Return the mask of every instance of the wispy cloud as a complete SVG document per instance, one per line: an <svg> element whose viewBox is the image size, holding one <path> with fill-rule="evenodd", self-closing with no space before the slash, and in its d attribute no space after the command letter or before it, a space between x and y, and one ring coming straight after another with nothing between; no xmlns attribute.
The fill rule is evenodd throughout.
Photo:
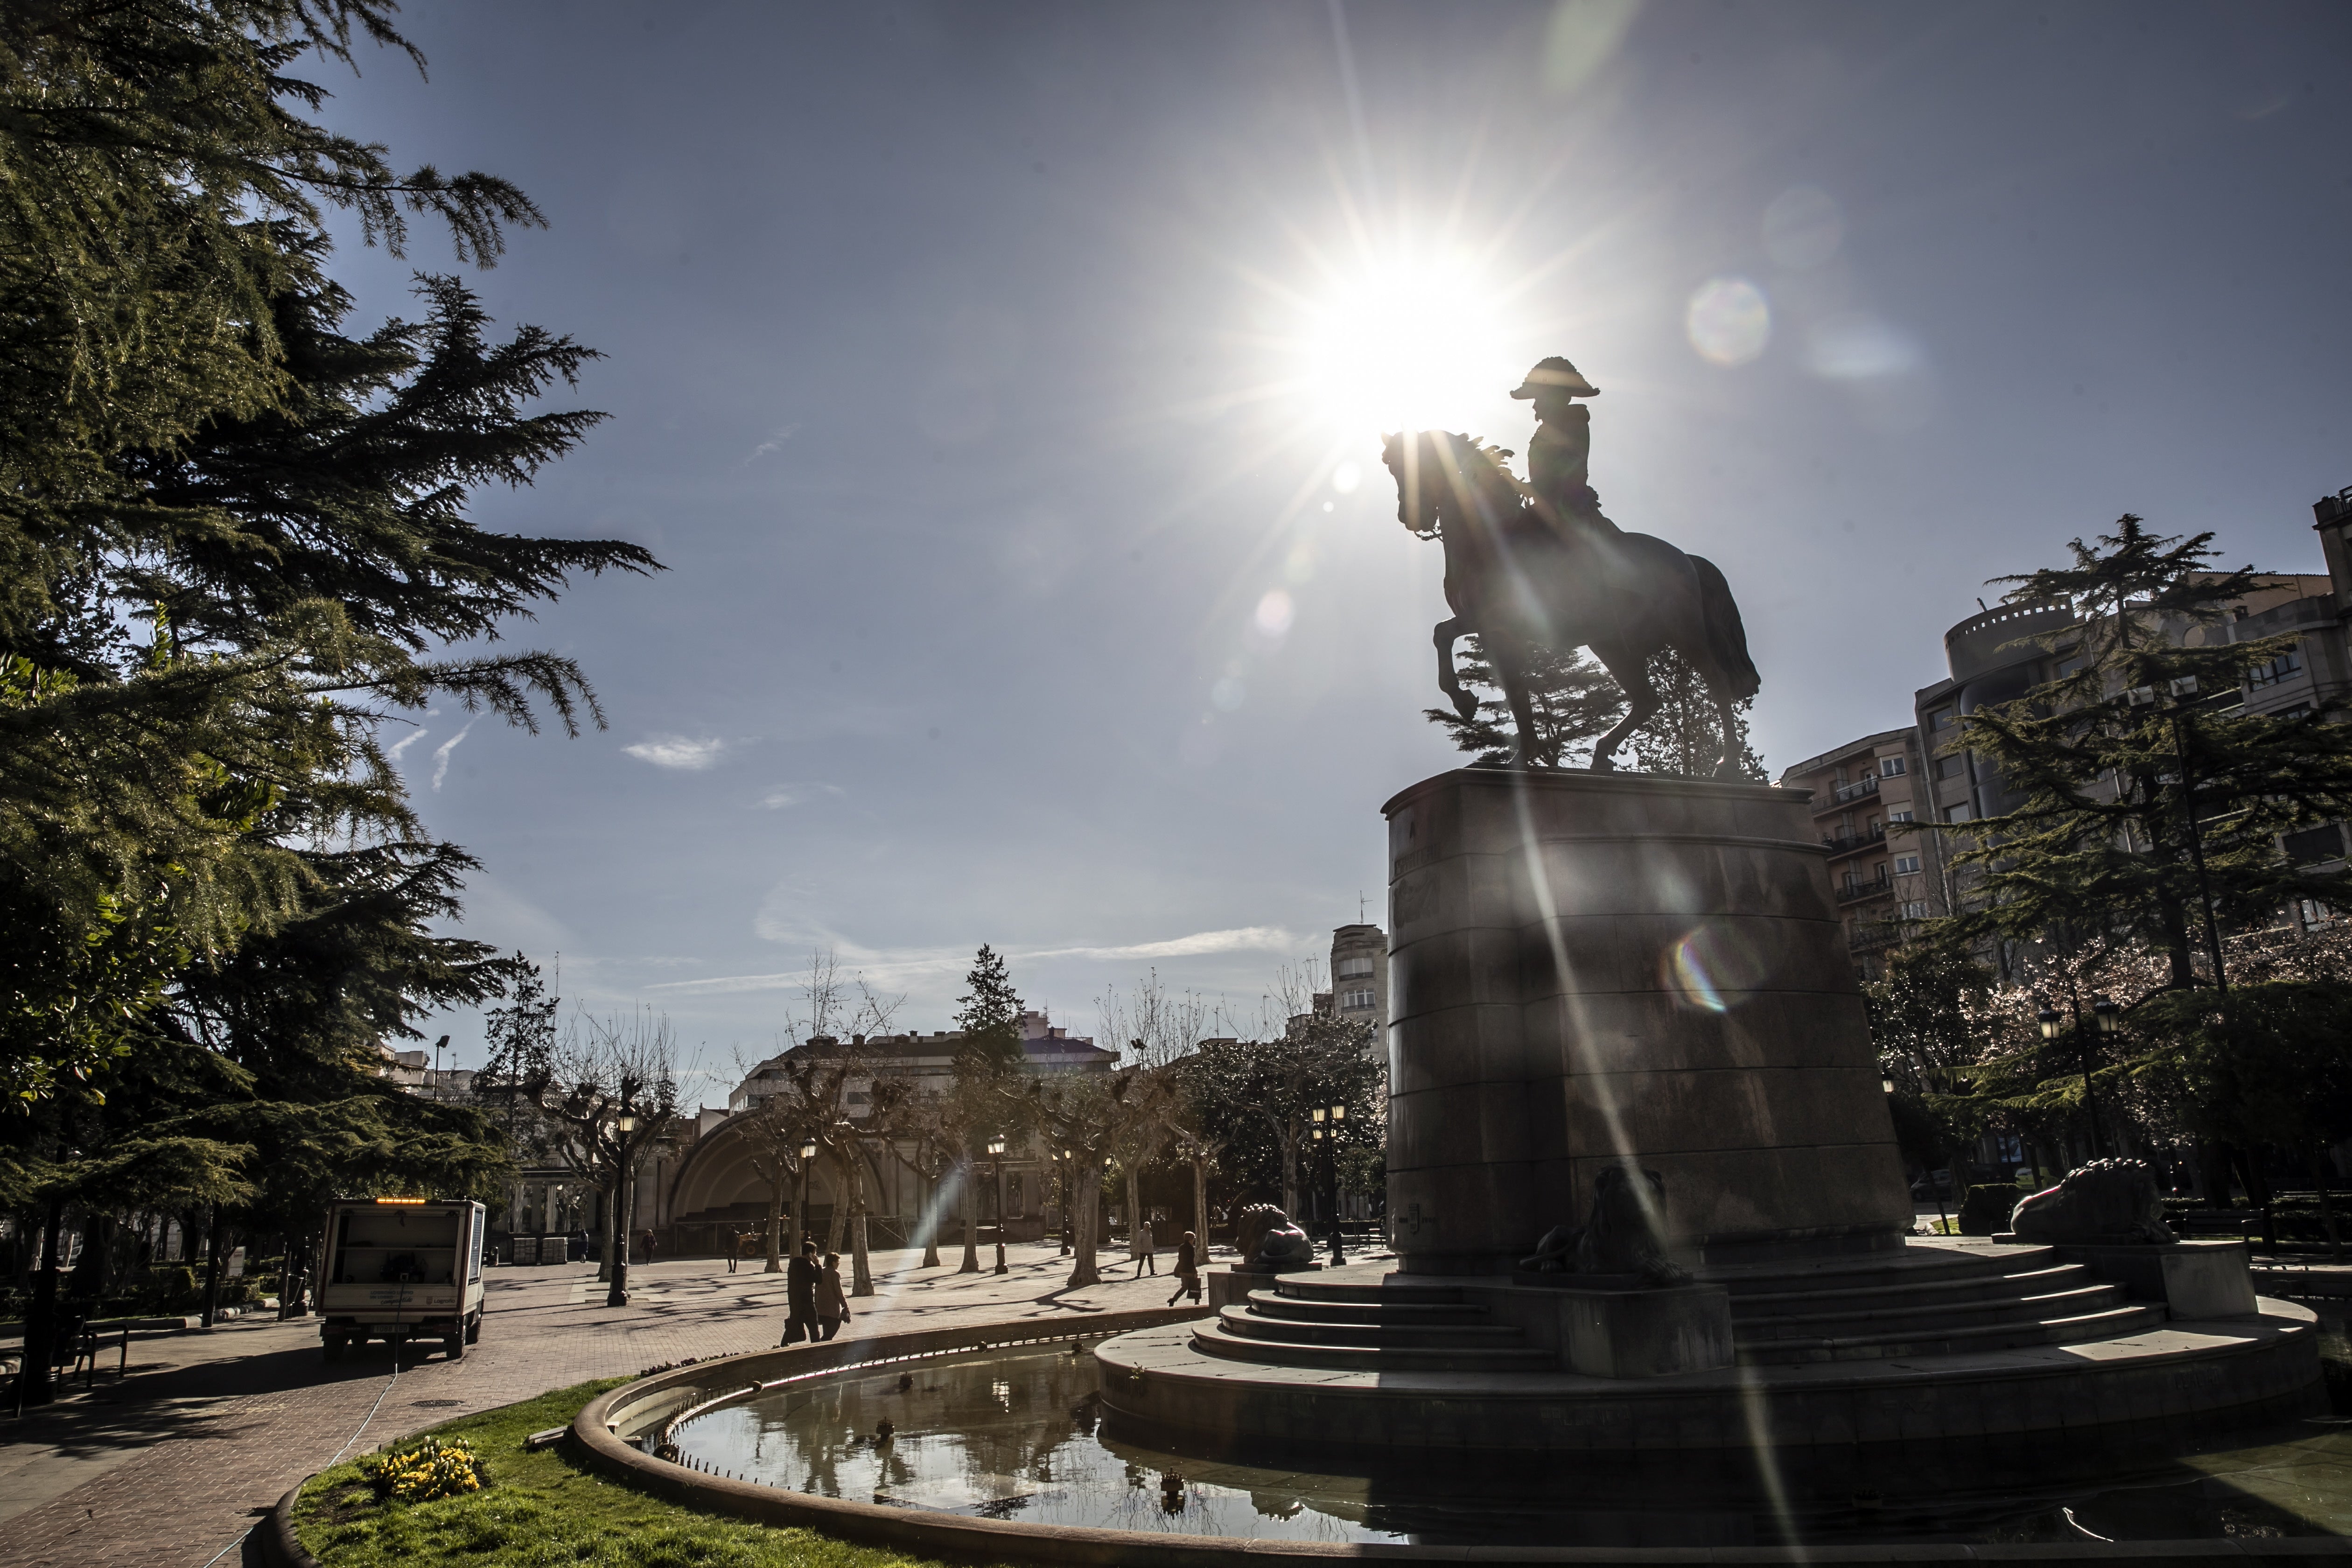
<svg viewBox="0 0 2352 1568"><path fill-rule="evenodd" d="M1251 951L1294 952L1307 941L1283 928L1258 926L1193 933L1164 941L1124 945L1004 949L1004 956L1011 962L1069 959L1110 962L1166 959ZM835 945L842 967L879 982L904 983L935 975L961 973L972 962L969 949L866 950L819 941L816 945ZM737 993L796 989L807 980L804 965L782 973L728 976L655 984L646 990L695 993Z"/></svg>
<svg viewBox="0 0 2352 1568"><path fill-rule="evenodd" d="M796 433L800 426L795 423L780 427L770 437L756 446L738 466L744 467L762 457L778 449Z"/></svg>
<svg viewBox="0 0 2352 1568"><path fill-rule="evenodd" d="M436 792L440 791L448 770L451 753L470 731L478 719L471 720L452 738L436 749L434 753L435 766L431 783L432 789Z"/></svg>
<svg viewBox="0 0 2352 1568"><path fill-rule="evenodd" d="M707 770L716 764L727 745L722 739L694 740L674 736L657 736L647 741L625 747L624 753L664 768L694 771Z"/></svg>
<svg viewBox="0 0 2352 1568"><path fill-rule="evenodd" d="M840 786L823 782L791 783L780 786L760 799L757 804L761 808L772 810L783 809L805 803L821 795L842 797L847 793Z"/></svg>

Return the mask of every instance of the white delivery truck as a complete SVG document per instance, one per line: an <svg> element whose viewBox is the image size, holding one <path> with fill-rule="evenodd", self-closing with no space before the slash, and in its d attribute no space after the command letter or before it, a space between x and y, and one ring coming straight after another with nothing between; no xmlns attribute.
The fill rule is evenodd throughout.
<svg viewBox="0 0 2352 1568"><path fill-rule="evenodd" d="M486 1208L472 1201L387 1198L336 1200L328 1212L323 1280L320 1306L324 1356L338 1361L346 1344L376 1337L395 1342L411 1339L439 1339L449 1360L458 1359L480 1333L484 1298L482 1262Z"/></svg>

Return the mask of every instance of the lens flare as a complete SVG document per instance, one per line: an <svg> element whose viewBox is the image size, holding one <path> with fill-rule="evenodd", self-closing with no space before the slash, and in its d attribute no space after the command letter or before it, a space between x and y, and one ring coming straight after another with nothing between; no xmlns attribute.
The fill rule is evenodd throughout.
<svg viewBox="0 0 2352 1568"><path fill-rule="evenodd" d="M1666 949L1661 963L1661 984L1688 1006L1714 1013L1726 1013L1763 979L1767 966L1743 938L1717 925L1700 925Z"/></svg>
<svg viewBox="0 0 2352 1568"><path fill-rule="evenodd" d="M1710 363L1733 367L1754 360L1763 352L1770 334L1771 322L1769 303L1761 289L1743 277L1710 279L1693 294L1686 311L1686 334L1695 350Z"/></svg>
<svg viewBox="0 0 2352 1568"><path fill-rule="evenodd" d="M1291 595L1284 589L1273 589L1264 595L1258 603L1255 614L1255 623L1259 632L1268 638L1278 639L1286 635L1295 618L1295 607Z"/></svg>

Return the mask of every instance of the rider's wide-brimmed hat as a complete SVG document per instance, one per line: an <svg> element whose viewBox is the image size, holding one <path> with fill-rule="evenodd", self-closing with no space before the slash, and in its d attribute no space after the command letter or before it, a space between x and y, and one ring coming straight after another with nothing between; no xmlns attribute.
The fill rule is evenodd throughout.
<svg viewBox="0 0 2352 1568"><path fill-rule="evenodd" d="M1547 390L1561 391L1576 396L1599 396L1599 391L1564 357L1553 356L1544 359L1529 371L1523 384L1509 395L1516 399L1531 399Z"/></svg>

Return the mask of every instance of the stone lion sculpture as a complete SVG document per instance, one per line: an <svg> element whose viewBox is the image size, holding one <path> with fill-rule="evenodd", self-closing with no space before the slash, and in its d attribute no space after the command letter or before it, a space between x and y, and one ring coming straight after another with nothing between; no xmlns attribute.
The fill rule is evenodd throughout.
<svg viewBox="0 0 2352 1568"><path fill-rule="evenodd" d="M2138 1160L2100 1158L2068 1173L2057 1186L2026 1196L2013 1209L2010 1227L2020 1240L2046 1244L2170 1244L2178 1239L2164 1223L2161 1201L2153 1169Z"/></svg>
<svg viewBox="0 0 2352 1568"><path fill-rule="evenodd" d="M1655 1171L1639 1172L1647 1193L1634 1187L1634 1173L1623 1165L1605 1168L1596 1181L1588 1222L1581 1227L1559 1226L1545 1235L1533 1256L1520 1261L1521 1269L1541 1273L1560 1272L1586 1275L1634 1276L1643 1286L1658 1287L1687 1283L1690 1276L1669 1259L1656 1221L1664 1210L1664 1178Z"/></svg>
<svg viewBox="0 0 2352 1568"><path fill-rule="evenodd" d="M1237 1267L1245 1272L1273 1272L1307 1268L1314 1263L1314 1246L1307 1235L1276 1205L1252 1205L1242 1209L1237 1238L1244 1261Z"/></svg>

